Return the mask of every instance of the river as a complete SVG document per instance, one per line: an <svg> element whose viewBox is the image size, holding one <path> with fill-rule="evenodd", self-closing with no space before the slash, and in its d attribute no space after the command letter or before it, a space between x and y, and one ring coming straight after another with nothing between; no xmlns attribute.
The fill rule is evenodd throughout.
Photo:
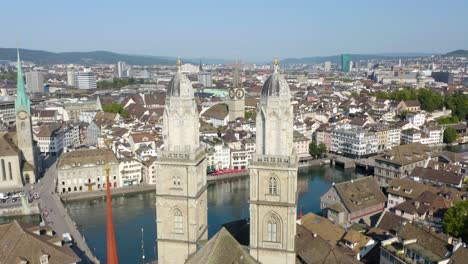
<svg viewBox="0 0 468 264"><path fill-rule="evenodd" d="M157 254L156 250L155 201L155 193L145 193L112 199L114 223L120 263L142 263L142 249L141 242L143 236L145 260L150 261L155 259ZM222 224L232 221L247 218L248 214L248 178L227 183L212 184L208 188L208 232L210 237L220 230ZM106 257L106 227L105 200L99 199L95 200L78 201L67 203L66 206L71 216L75 220L86 239L89 246L96 256L105 263ZM351 179L356 176L353 170L344 170L327 166L300 169L298 177L298 190L299 194L298 213L302 207L303 213L320 211L320 196L330 187L333 182L340 182ZM141 232L142 227L144 232Z"/></svg>

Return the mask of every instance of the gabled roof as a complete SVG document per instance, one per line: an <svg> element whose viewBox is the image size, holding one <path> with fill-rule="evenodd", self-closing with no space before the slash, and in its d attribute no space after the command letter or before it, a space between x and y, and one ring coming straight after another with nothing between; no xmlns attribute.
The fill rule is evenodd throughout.
<svg viewBox="0 0 468 264"><path fill-rule="evenodd" d="M361 178L349 181L338 183L334 186L343 203L349 212L352 212L360 210L382 203L384 203L387 199L379 187L377 181L371 176Z"/></svg>
<svg viewBox="0 0 468 264"><path fill-rule="evenodd" d="M423 215L431 209L435 215L442 215L445 210L451 206L444 201L442 197L435 194L429 191L425 191L414 199L408 200L394 207L395 211L396 210L404 211L405 213Z"/></svg>
<svg viewBox="0 0 468 264"><path fill-rule="evenodd" d="M401 225L398 231L398 235L404 240L417 240L413 243L405 244L405 247L409 247L413 244L417 244L417 250L422 253L421 251L425 252L432 258L431 261L439 261L446 258L447 254L451 251L453 246L449 244L432 233L424 229L420 228L413 224L409 223L404 223L406 224Z"/></svg>
<svg viewBox="0 0 468 264"><path fill-rule="evenodd" d="M217 104L211 107L202 114L202 116L209 118L220 119L218 120L223 120L229 115L228 105L223 103L221 104Z"/></svg>
<svg viewBox="0 0 468 264"><path fill-rule="evenodd" d="M418 177L424 180L426 180L434 182L451 184L455 185L459 185L461 182L463 178L464 177L453 172L438 170L431 169L429 168L417 167L412 170L410 177Z"/></svg>
<svg viewBox="0 0 468 264"><path fill-rule="evenodd" d="M410 199L415 198L425 191L430 191L437 194L437 190L435 187L414 181L408 178L404 178L398 179L398 178L392 180L389 185L387 189L388 193L393 195L400 196Z"/></svg>
<svg viewBox="0 0 468 264"><path fill-rule="evenodd" d="M315 234L306 228L300 225L296 225L295 249L296 253L297 261L296 263L319 264L348 264L361 263L353 257L344 253L348 251L347 249L336 246L329 243L319 235Z"/></svg>
<svg viewBox="0 0 468 264"><path fill-rule="evenodd" d="M406 219L400 216L399 216L392 212L388 211L384 211L381 216L376 226L376 228L389 232L395 232L402 223L407 221Z"/></svg>
<svg viewBox="0 0 468 264"><path fill-rule="evenodd" d="M8 133L2 132L4 133L0 133L0 156L7 156L18 155L20 151L13 139Z"/></svg>
<svg viewBox="0 0 468 264"><path fill-rule="evenodd" d="M48 255L49 263L75 263L80 261L80 258L68 247L63 247L55 245L52 242L56 239L53 237L49 237L45 235L38 235L27 229L15 220L8 224L0 225L0 260L4 263L18 263L18 260L24 260L31 264L39 264L41 255Z"/></svg>
<svg viewBox="0 0 468 264"><path fill-rule="evenodd" d="M313 213L308 213L301 218L301 225L311 232L320 235L323 239L331 244L335 245L338 241L342 239L346 231L340 226L333 223L328 219L317 215Z"/></svg>
<svg viewBox="0 0 468 264"><path fill-rule="evenodd" d="M391 150L387 150L384 154L375 158L376 161L381 161L402 166L414 163L423 160L425 160L430 157L431 149L427 146L420 143L413 143L411 144L395 146Z"/></svg>
<svg viewBox="0 0 468 264"><path fill-rule="evenodd" d="M155 139L154 137L151 133L145 132L141 132L143 133L137 133L131 134L131 137L134 143L152 142L156 140Z"/></svg>
<svg viewBox="0 0 468 264"><path fill-rule="evenodd" d="M410 100L406 101L401 101L408 107L419 107L421 106L418 100Z"/></svg>
<svg viewBox="0 0 468 264"><path fill-rule="evenodd" d="M248 264L257 264L258 262L248 253L242 249L240 245L224 227L218 232L218 233L209 240L207 244L198 251L189 257L185 263L188 264L212 264L225 263Z"/></svg>

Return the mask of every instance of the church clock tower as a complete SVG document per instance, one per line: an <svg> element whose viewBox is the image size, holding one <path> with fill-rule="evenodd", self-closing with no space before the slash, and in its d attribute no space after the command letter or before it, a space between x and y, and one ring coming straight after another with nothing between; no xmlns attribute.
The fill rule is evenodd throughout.
<svg viewBox="0 0 468 264"><path fill-rule="evenodd" d="M17 58L17 97L15 101L16 125L18 148L21 150L24 160L35 169L36 167L36 162L34 152L33 140L32 131L31 112L30 101L27 95L25 86L19 53L18 49ZM23 175L24 183L35 183L35 175ZM23 164L23 169L25 168Z"/></svg>
<svg viewBox="0 0 468 264"><path fill-rule="evenodd" d="M206 155L199 142L199 118L192 85L188 78L180 72L181 63L180 58L177 62L178 71L170 82L167 92L163 121L163 136L164 144L163 148L158 154L158 159L156 163L156 215L157 229L158 263L164 264L171 263L184 263L188 256L196 252L198 241L207 239L207 202Z"/></svg>
<svg viewBox="0 0 468 264"><path fill-rule="evenodd" d="M241 117L244 118L245 114L245 90L242 86L242 83L240 79L239 66L241 66L237 63L234 68L233 75L233 83L232 88L229 89L229 121L235 121L236 119Z"/></svg>
<svg viewBox="0 0 468 264"><path fill-rule="evenodd" d="M296 259L295 248L297 197L297 156L293 149L293 110L290 100L290 92L288 84L278 71L278 60L275 59L274 72L266 81L262 89L261 97L257 107L256 127L257 131L256 142L256 152L253 156L250 172L250 254L257 260L262 263L294 264Z"/></svg>

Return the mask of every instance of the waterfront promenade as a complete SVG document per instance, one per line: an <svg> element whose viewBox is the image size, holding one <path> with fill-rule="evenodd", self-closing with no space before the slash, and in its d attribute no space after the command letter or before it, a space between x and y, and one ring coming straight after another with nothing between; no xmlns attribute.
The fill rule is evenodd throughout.
<svg viewBox="0 0 468 264"><path fill-rule="evenodd" d="M60 197L64 202L79 200L81 200L101 198L105 199L106 195L105 189L101 191L86 191L74 193L61 194ZM129 186L111 189L111 193L112 197L120 196L124 196L128 194L156 191L155 185L140 185L136 186Z"/></svg>
<svg viewBox="0 0 468 264"><path fill-rule="evenodd" d="M80 251L74 250L78 255L82 259L84 263L92 262L93 263L99 263L99 260L97 259L89 248L84 238L78 230L74 221L71 219L62 202L55 193L57 175L56 168L56 163L54 162L47 170L44 176L41 180L41 182L36 185L36 192L40 193L40 197L39 206L43 220L51 228L61 237L64 233L69 233L72 237L76 245Z"/></svg>

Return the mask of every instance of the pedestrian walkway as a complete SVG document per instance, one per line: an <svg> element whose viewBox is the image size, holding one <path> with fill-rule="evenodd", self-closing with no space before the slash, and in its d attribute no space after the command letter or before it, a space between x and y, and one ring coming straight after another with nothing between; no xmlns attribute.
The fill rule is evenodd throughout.
<svg viewBox="0 0 468 264"><path fill-rule="evenodd" d="M56 174L55 164L53 164L46 173L37 189L40 193L40 206L41 214L45 222L49 226L61 237L64 233L69 233L72 237L76 245L92 263L100 263L98 259L94 255L86 243L84 238L78 230L76 225L69 215L60 198L55 194Z"/></svg>

